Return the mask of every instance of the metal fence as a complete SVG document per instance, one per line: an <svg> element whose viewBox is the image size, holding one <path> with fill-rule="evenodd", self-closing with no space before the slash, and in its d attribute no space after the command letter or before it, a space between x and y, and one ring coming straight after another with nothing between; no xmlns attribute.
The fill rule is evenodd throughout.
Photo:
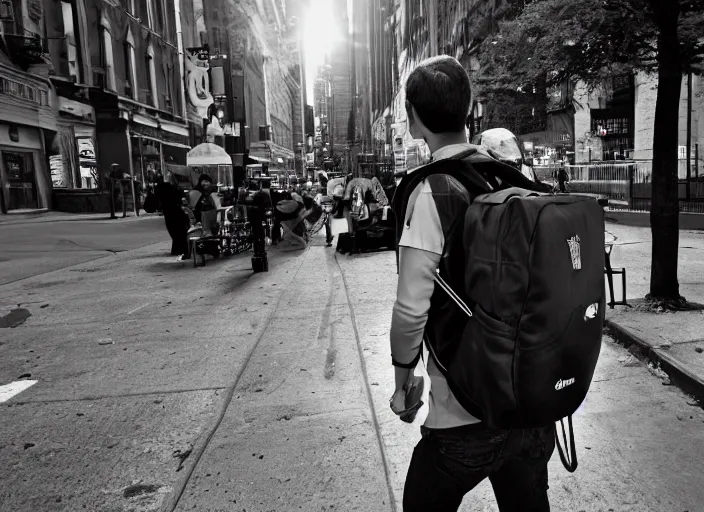
<svg viewBox="0 0 704 512"><path fill-rule="evenodd" d="M565 165L569 178L567 185L567 191L600 194L609 198L609 206L613 209L624 209L638 211L650 211L652 188L652 161L647 160L623 162L604 162L596 164ZM692 172L694 176L690 180L686 180L686 172L680 169L678 183L679 206L681 212L704 213L704 176L698 176L698 170ZM540 180L557 185L557 173L560 167L559 163L534 168Z"/></svg>

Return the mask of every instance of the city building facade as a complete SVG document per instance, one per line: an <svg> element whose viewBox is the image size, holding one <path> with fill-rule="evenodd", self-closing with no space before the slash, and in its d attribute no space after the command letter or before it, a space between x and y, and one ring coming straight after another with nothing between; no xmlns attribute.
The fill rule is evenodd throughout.
<svg viewBox="0 0 704 512"><path fill-rule="evenodd" d="M305 99L301 98L300 47L291 44L291 35L297 30L285 9L302 9L303 0L234 3L226 0L4 0L0 5L0 193L2 212L53 208L68 211L105 211L109 208L108 175L114 163L136 182L147 183L170 166L184 166L189 149L207 140L213 140L232 154L236 172L244 176L246 164L294 169L295 152L304 140L302 122Z"/></svg>
<svg viewBox="0 0 704 512"><path fill-rule="evenodd" d="M43 26L45 17L42 3L38 1L16 1L0 3L0 211L52 208L52 191L51 174L46 156L47 147L51 147L58 129L56 119L57 99L50 81L44 55L45 34Z"/></svg>

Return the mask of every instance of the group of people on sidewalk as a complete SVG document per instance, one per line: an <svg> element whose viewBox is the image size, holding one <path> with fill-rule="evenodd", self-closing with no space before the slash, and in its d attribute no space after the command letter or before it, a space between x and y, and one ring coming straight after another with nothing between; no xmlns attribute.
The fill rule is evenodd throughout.
<svg viewBox="0 0 704 512"><path fill-rule="evenodd" d="M214 187L212 178L206 174L200 174L197 186L186 194L175 184L165 180L161 175L157 176L152 199L156 201L164 217L166 228L172 240L171 254L180 260L189 259L188 240L188 230L197 223L203 225L205 233L209 232L213 215L221 205L220 197ZM279 211L275 211L272 241L275 245L282 240L281 225L288 220L285 211L290 202L293 206L294 218L298 221L295 226L305 226L304 221L313 215L320 214L320 205L315 204L315 197L320 194L325 195L327 188L327 176L321 173L317 187L302 187L298 190L291 188L287 190L275 190L271 188L271 180L261 179L256 183L252 182L247 186L241 187L236 203L239 215L247 218L246 210L250 193L249 188L254 187L270 198L271 206L284 205ZM326 218L324 223L327 247L332 246L333 236L331 226L331 216L338 212L336 202L333 211ZM303 233L288 232L291 237L303 240Z"/></svg>
<svg viewBox="0 0 704 512"><path fill-rule="evenodd" d="M154 193L158 201L163 214L167 230L172 240L171 255L177 256L180 261L190 258L187 237L189 228L197 223L203 224L206 231L209 225L208 221L220 206L220 199L213 187L213 180L208 174L201 174L196 188L188 193L187 198L175 184L165 181L161 175L158 179Z"/></svg>

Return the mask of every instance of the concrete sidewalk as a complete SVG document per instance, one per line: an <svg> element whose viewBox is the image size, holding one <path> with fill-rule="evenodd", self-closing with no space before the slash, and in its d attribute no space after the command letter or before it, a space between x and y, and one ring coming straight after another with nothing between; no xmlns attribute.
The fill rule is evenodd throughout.
<svg viewBox="0 0 704 512"><path fill-rule="evenodd" d="M607 222L628 226L643 227L650 228L650 213L646 211L637 211L613 208L605 209L605 217ZM698 213L681 212L679 215L679 224L680 230L704 230L704 214Z"/></svg>
<svg viewBox="0 0 704 512"><path fill-rule="evenodd" d="M165 256L169 243L137 249L0 288L0 304L23 304L33 315L21 326L3 331L0 343L0 384L28 373L39 382L0 410L0 446L0 512L100 510L170 511L326 511L400 512L404 479L428 407L424 405L413 425L402 423L388 408L393 382L388 335L397 279L394 252L341 256L324 247L321 234L307 250L295 251L282 244L270 250L270 273L252 274L248 254L196 268ZM618 362L629 353L606 337L587 402L574 418L580 469L568 475L555 454L550 464L550 496L554 510L641 512L695 510L704 501L700 465L704 443L704 412L687 405L687 398L673 386L665 387L641 365ZM460 512L494 512L498 511L488 480L468 495Z"/></svg>
<svg viewBox="0 0 704 512"><path fill-rule="evenodd" d="M612 266L625 267L627 272L627 301L631 306L617 306L613 309L607 309L606 325L614 337L631 348L631 353L651 359L654 372L667 383L672 381L704 403L704 310L658 313L645 311L642 298L648 293L651 267L650 252L652 246L649 228L627 228L614 223L607 223L607 230L617 238L612 255ZM704 304L704 258L700 257L704 250L704 234L699 231L681 231L678 273L681 293L690 302ZM621 300L620 276L614 276L616 300Z"/></svg>

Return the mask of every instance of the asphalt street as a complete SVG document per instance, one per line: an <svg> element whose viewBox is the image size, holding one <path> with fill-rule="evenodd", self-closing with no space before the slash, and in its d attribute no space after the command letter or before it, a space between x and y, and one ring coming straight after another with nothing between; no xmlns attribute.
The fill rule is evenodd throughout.
<svg viewBox="0 0 704 512"><path fill-rule="evenodd" d="M0 223L0 285L85 262L166 240L168 235L165 229L163 217L152 217L141 219L134 218L106 220L102 218L98 220L78 216L75 220L64 220L45 222L22 222L18 223L6 222Z"/></svg>
<svg viewBox="0 0 704 512"><path fill-rule="evenodd" d="M401 510L402 483L426 408L412 426L400 422L387 407L393 385L387 337L396 278L393 252L341 257L317 241L304 252L280 245L270 251L270 273L252 274L248 254L196 268L169 257L162 219L144 219L124 224L42 223L11 226L12 251L5 244L8 225L1 225L3 283L0 287L0 317L19 305L31 315L15 328L0 329L0 385L32 379L37 382L0 405L0 512L89 510L114 512L163 510L236 511ZM580 466L575 474L566 473L556 454L550 464L552 509L576 511L703 512L704 412L675 387L668 386L606 336L589 398L574 419ZM632 294L641 292L639 280L648 272L649 244L646 229L609 225L619 244L614 250L614 265L628 264ZM466 498L461 511L497 511L489 484L483 484ZM49 248L74 242L91 250L59 259L41 249L42 238ZM682 246L704 248L699 232L682 233ZM683 278L683 288L700 286L704 276ZM34 253L36 260L27 271L26 255Z"/></svg>

